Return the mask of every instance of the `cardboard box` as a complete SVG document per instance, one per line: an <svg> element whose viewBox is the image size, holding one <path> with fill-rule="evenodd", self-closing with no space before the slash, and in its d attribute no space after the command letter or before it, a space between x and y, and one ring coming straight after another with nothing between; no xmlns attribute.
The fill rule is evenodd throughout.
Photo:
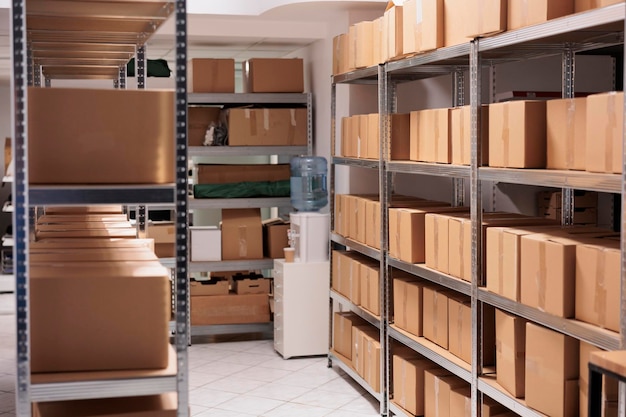
<svg viewBox="0 0 626 417"><path fill-rule="evenodd" d="M451 417L455 417L450 412L450 393L452 389L463 387L467 385L465 381L453 375L450 375L449 371L439 368L425 370L425 388L424 395L425 399L424 416Z"/></svg>
<svg viewBox="0 0 626 417"><path fill-rule="evenodd" d="M28 88L28 134L29 182L33 184L166 184L175 182L174 90L132 90L57 88Z"/></svg>
<svg viewBox="0 0 626 417"><path fill-rule="evenodd" d="M489 105L489 165L493 167L526 168L545 168L546 164L546 103L542 101L512 101Z"/></svg>
<svg viewBox="0 0 626 417"><path fill-rule="evenodd" d="M189 227L190 233L190 244L191 250L190 257L192 262L201 261L221 261L222 252L221 243L222 240L221 231L217 226L192 226Z"/></svg>
<svg viewBox="0 0 626 417"><path fill-rule="evenodd" d="M170 274L158 261L140 261L136 262L82 262L50 263L41 266L31 265L30 280L31 372L60 372L165 368L168 363L169 334Z"/></svg>
<svg viewBox="0 0 626 417"><path fill-rule="evenodd" d="M386 61L402 56L403 52L403 6L399 5L396 5L384 12L384 18L385 32L387 39L387 50Z"/></svg>
<svg viewBox="0 0 626 417"><path fill-rule="evenodd" d="M428 286L424 286L423 291L423 333L425 338L435 343L445 349L448 349L448 303L449 291L443 290Z"/></svg>
<svg viewBox="0 0 626 417"><path fill-rule="evenodd" d="M471 161L471 117L470 106L464 106L451 109L450 114L451 159L451 163L457 165L470 165ZM481 107L481 165L489 165L489 106L485 105Z"/></svg>
<svg viewBox="0 0 626 417"><path fill-rule="evenodd" d="M588 400L589 378L589 362L591 353L601 351L599 348L584 342L580 340L579 350L580 354L579 369L579 403L580 417L588 417ZM606 375L602 375L602 417L608 417L613 416L618 417L614 409L613 404L618 401L618 382L616 379Z"/></svg>
<svg viewBox="0 0 626 417"><path fill-rule="evenodd" d="M369 262L360 264L360 287L361 293L360 297L361 307L376 316L380 316L380 281L379 277L380 269L380 265Z"/></svg>
<svg viewBox="0 0 626 417"><path fill-rule="evenodd" d="M408 114L391 114L391 132L390 155L391 160L410 160L410 115Z"/></svg>
<svg viewBox="0 0 626 417"><path fill-rule="evenodd" d="M462 387L450 390L450 416L467 417L471 417L471 389L468 387Z"/></svg>
<svg viewBox="0 0 626 417"><path fill-rule="evenodd" d="M229 293L229 283L228 279L224 279L220 277L216 277L206 280L198 281L194 279L190 279L190 294L193 298L193 296L226 295Z"/></svg>
<svg viewBox="0 0 626 417"><path fill-rule="evenodd" d="M188 109L188 146L203 146L205 142L205 137L208 129L212 124L217 125L220 120L221 109L217 107L208 107L190 106Z"/></svg>
<svg viewBox="0 0 626 417"><path fill-rule="evenodd" d="M264 256L268 258L277 259L284 258L284 248L289 247L288 236L288 232L290 228L290 224L285 222L280 219L269 219L262 222L263 226Z"/></svg>
<svg viewBox="0 0 626 417"><path fill-rule="evenodd" d="M586 109L587 98L576 98L572 99L548 100L547 105L547 169L586 170L586 124L587 120Z"/></svg>
<svg viewBox="0 0 626 417"><path fill-rule="evenodd" d="M403 54L406 55L418 52L424 52L433 50L444 46L444 4L443 0L407 0L403 5Z"/></svg>
<svg viewBox="0 0 626 417"><path fill-rule="evenodd" d="M352 328L356 326L362 326L366 324L365 320L364 320L352 312L334 312L333 331L333 348L334 350L348 359L352 360L352 332L353 332Z"/></svg>
<svg viewBox="0 0 626 417"><path fill-rule="evenodd" d="M504 312L500 310L496 310L496 379L499 384L513 396L519 398L523 398L525 394L525 372L526 340L526 320L521 318Z"/></svg>
<svg viewBox="0 0 626 417"><path fill-rule="evenodd" d="M603 94L595 94L587 97L587 125L586 136L595 140L587 140L586 153L587 157L586 164L587 172L622 173L623 112L624 94L612 92Z"/></svg>
<svg viewBox="0 0 626 417"><path fill-rule="evenodd" d="M148 222L146 229L146 237L154 240L155 254L160 258L175 257L175 249L176 235L175 224L172 222Z"/></svg>
<svg viewBox="0 0 626 417"><path fill-rule="evenodd" d="M437 367L435 363L422 357L405 357L401 355L393 354L393 402L411 414L419 416L424 415L425 370L429 369L433 369Z"/></svg>
<svg viewBox="0 0 626 417"><path fill-rule="evenodd" d="M545 22L552 19L568 15L574 13L574 0L535 0L531 2L524 0L509 0L507 25L509 30L512 30Z"/></svg>
<svg viewBox="0 0 626 417"><path fill-rule="evenodd" d="M356 29L355 56L355 68L365 68L374 65L374 61L372 45L374 33L374 22L370 21L363 21L355 24Z"/></svg>
<svg viewBox="0 0 626 417"><path fill-rule="evenodd" d="M234 59L195 58L190 60L188 67L188 89L190 93L235 93L235 63Z"/></svg>
<svg viewBox="0 0 626 417"><path fill-rule="evenodd" d="M526 323L526 366L525 399L528 406L547 415L568 417L578 416L579 345L578 340L531 323Z"/></svg>
<svg viewBox="0 0 626 417"><path fill-rule="evenodd" d="M507 0L471 0L466 2L466 36L470 38L490 36L507 30Z"/></svg>
<svg viewBox="0 0 626 417"><path fill-rule="evenodd" d="M380 142L379 119L379 113L367 114L368 127L367 144L366 148L367 152L364 158L378 160L380 156Z"/></svg>
<svg viewBox="0 0 626 417"><path fill-rule="evenodd" d="M420 161L426 162L451 163L450 126L449 109L430 109L428 110L423 110L419 112L418 145L418 157Z"/></svg>
<svg viewBox="0 0 626 417"><path fill-rule="evenodd" d="M304 93L304 71L302 58L252 58L242 63L243 67L243 76L244 92L249 93Z"/></svg>
<svg viewBox="0 0 626 417"><path fill-rule="evenodd" d="M605 7L609 5L623 3L625 0L575 0L575 4L574 8L576 13L601 7Z"/></svg>
<svg viewBox="0 0 626 417"><path fill-rule="evenodd" d="M466 31L466 21L467 17L465 7L466 0L444 0L444 45L446 47L468 42Z"/></svg>
<svg viewBox="0 0 626 417"><path fill-rule="evenodd" d="M393 281L393 304L394 324L401 329L419 337L423 335L422 304L424 283L413 278L397 277Z"/></svg>
<svg viewBox="0 0 626 417"><path fill-rule="evenodd" d="M199 296L191 296L191 325L231 324L254 323L270 322L269 301L268 294L257 294L237 295L232 293L227 295Z"/></svg>
<svg viewBox="0 0 626 417"><path fill-rule="evenodd" d="M233 289L235 293L239 295L252 294L269 294L270 290L270 279L264 278L259 278L255 279L233 279Z"/></svg>
<svg viewBox="0 0 626 417"><path fill-rule="evenodd" d="M95 417L176 417L178 404L175 392L160 395L82 400L60 401L33 403L33 417L63 417L70 416L87 415Z"/></svg>
<svg viewBox="0 0 626 417"><path fill-rule="evenodd" d="M229 139L227 143L231 146L289 146L300 145L305 146L307 142L307 110L303 108L277 108L253 109L231 108L228 114Z"/></svg>
<svg viewBox="0 0 626 417"><path fill-rule="evenodd" d="M261 222L260 209L226 209L222 210L222 221L221 225L222 235L222 260L249 259L263 259L262 223Z"/></svg>
<svg viewBox="0 0 626 417"><path fill-rule="evenodd" d="M582 242L576 247L575 276L575 292L576 296L575 309L575 315L576 319L599 326L616 332L620 332L620 277L621 273L620 242L606 239L595 239Z"/></svg>

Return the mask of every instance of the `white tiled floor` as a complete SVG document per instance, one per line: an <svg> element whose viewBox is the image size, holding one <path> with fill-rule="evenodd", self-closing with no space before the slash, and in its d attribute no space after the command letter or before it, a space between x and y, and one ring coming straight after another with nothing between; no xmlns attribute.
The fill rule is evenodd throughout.
<svg viewBox="0 0 626 417"><path fill-rule="evenodd" d="M273 340L246 340L249 336L221 337L219 341L208 343L204 340L195 341L189 351L190 387L190 400L192 415L199 417L369 417L380 416L378 402L336 367L329 370L326 357L302 358L284 360L273 350ZM14 302L12 294L0 294L0 417L14 416L15 334Z"/></svg>

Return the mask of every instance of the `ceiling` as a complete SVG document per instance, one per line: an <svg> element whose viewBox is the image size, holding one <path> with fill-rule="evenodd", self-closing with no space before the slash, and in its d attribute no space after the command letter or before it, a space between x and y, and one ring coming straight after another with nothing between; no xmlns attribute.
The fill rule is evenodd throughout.
<svg viewBox="0 0 626 417"><path fill-rule="evenodd" d="M350 12L383 12L387 1L372 0L313 1L297 0L231 0L221 2L215 1L198 0L195 4L189 0L188 5L188 58L206 57L223 58L233 58L237 61L242 61L252 57L281 57L286 56L318 40L334 35L332 31L333 24L342 16L349 16ZM146 50L148 59L162 58L174 62L174 19L170 18L148 42ZM8 84L11 76L10 25L10 8L0 8L0 83ZM346 18L344 26L348 24L348 17ZM198 10L203 13L191 13Z"/></svg>

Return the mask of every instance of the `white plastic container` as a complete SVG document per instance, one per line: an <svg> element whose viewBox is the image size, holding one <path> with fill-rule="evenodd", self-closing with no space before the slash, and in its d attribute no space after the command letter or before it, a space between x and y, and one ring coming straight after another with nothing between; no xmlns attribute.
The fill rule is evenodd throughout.
<svg viewBox="0 0 626 417"><path fill-rule="evenodd" d="M308 212L303 212L290 214L291 225L290 234L295 250L295 262L326 262L329 258L329 239L330 217L328 213Z"/></svg>

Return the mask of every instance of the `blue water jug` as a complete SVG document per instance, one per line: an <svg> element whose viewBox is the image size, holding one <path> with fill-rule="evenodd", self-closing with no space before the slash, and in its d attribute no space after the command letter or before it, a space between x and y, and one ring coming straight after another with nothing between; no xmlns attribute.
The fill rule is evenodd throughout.
<svg viewBox="0 0 626 417"><path fill-rule="evenodd" d="M325 158L317 156L299 156L291 158L290 167L291 174L290 183L291 189L290 193L291 197L291 204L296 210L304 212L316 212L328 204L328 197L326 181L327 173L327 162Z"/></svg>

